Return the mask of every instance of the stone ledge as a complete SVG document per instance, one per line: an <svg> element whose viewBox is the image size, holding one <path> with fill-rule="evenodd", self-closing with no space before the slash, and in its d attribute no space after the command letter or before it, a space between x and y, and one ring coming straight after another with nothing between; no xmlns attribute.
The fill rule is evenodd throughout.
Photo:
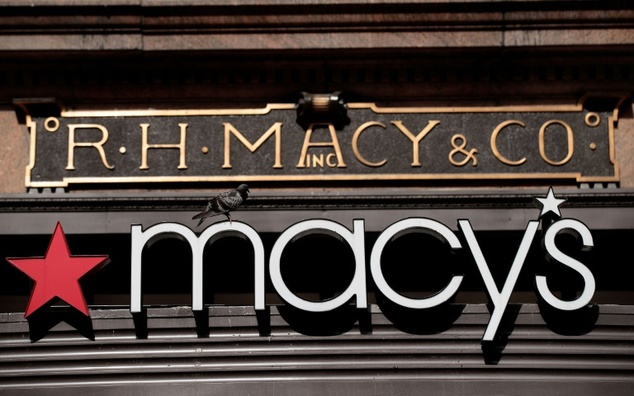
<svg viewBox="0 0 634 396"><path fill-rule="evenodd" d="M103 6L92 0L37 0L27 3L14 0L0 0L3 11L0 21L0 51L105 51L109 50L130 51L238 50L359 49L487 48L575 46L586 48L605 45L634 46L634 11L617 1L570 1L564 2L530 1L530 8L524 2L438 1L405 1L355 2L333 0L324 2L310 1L262 0L253 2L209 1L119 0Z"/></svg>

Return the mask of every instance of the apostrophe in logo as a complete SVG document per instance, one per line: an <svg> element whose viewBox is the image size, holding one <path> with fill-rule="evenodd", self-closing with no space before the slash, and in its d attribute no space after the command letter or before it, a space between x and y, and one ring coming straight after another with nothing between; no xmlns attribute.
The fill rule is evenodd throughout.
<svg viewBox="0 0 634 396"><path fill-rule="evenodd" d="M58 222L44 257L7 258L8 262L27 275L35 282L25 314L25 318L53 300L59 298L84 314L89 317L88 308L79 281L84 276L101 268L110 261L107 255L93 256L89 255L81 256L71 256L64 232L60 223Z"/></svg>

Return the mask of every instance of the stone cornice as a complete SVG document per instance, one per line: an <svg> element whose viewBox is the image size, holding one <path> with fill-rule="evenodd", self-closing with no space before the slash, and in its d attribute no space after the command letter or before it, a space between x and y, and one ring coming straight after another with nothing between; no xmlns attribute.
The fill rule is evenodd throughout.
<svg viewBox="0 0 634 396"><path fill-rule="evenodd" d="M628 47L634 44L634 11L622 1L471 1L467 0L427 1L308 1L272 0L244 1L216 1L120 0L109 2L107 6L93 0L36 0L30 1L0 0L0 52L47 51L283 51L294 50L395 49L514 48L587 47L606 46Z"/></svg>

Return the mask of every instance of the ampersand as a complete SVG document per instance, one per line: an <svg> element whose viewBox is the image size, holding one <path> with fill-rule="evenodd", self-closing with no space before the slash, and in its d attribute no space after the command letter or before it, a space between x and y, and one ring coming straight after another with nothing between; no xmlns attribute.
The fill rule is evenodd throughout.
<svg viewBox="0 0 634 396"><path fill-rule="evenodd" d="M467 142L465 135L457 134L452 137L451 142L453 149L448 156L449 161L455 166L465 166L471 159L473 162L472 166L477 166L477 160L476 155L477 153L477 149L471 149L470 151L466 151L465 149ZM457 154L462 154L466 157L461 161L456 161L453 157ZM457 144L457 140L461 140L461 144Z"/></svg>

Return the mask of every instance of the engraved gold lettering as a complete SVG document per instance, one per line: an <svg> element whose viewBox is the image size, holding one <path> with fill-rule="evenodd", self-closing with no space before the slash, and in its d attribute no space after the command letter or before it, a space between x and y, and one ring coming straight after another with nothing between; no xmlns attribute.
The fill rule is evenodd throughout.
<svg viewBox="0 0 634 396"><path fill-rule="evenodd" d="M75 170L74 161L74 149L77 147L94 147L98 152L101 158L103 165L108 169L114 169L114 166L108 163L103 146L108 139L108 131L104 126L97 124L68 124L69 131L68 148L68 162L65 170ZM97 142L75 142L75 129L97 129L101 131L102 135L102 139Z"/></svg>
<svg viewBox="0 0 634 396"><path fill-rule="evenodd" d="M177 144L148 144L148 129L151 124L140 124L142 131L142 156L140 170L149 170L147 154L149 149L179 149L180 153L180 159L178 169L187 169L185 152L186 154L186 129L188 125L187 123L179 123L180 131L180 142Z"/></svg>
<svg viewBox="0 0 634 396"><path fill-rule="evenodd" d="M560 166L566 164L572 158L574 151L574 145L573 132L571 128L568 124L563 121L559 120L550 120L542 125L539 132L539 148L540 154L543 160L549 164L555 166ZM559 161L554 161L550 159L546 156L545 149L545 136L546 128L553 124L557 124L561 125L565 128L567 136L567 141L568 151L567 155L563 160Z"/></svg>
<svg viewBox="0 0 634 396"><path fill-rule="evenodd" d="M224 163L222 167L224 169L228 169L232 168L230 156L230 138L232 134L237 137L239 141L253 153L271 136L275 134L275 161L273 168L279 169L283 167L281 159L281 128L283 124L282 122L277 122L268 130L252 145L231 123L223 123L224 127Z"/></svg>
<svg viewBox="0 0 634 396"><path fill-rule="evenodd" d="M331 153L326 156L326 165L332 168L337 166L339 164L336 162L334 162L334 158L336 158L336 157L335 153Z"/></svg>
<svg viewBox="0 0 634 396"><path fill-rule="evenodd" d="M324 164L324 158L323 153L319 155L319 156L315 154L312 155L312 166L313 168L318 166L322 168L323 168Z"/></svg>
<svg viewBox="0 0 634 396"><path fill-rule="evenodd" d="M308 163L314 168L318 167L323 168L325 165L331 168L337 167L338 163L336 160L336 153L330 153L326 156L322 153L318 154L313 154L307 158L309 158ZM312 161L309 159L312 158Z"/></svg>
<svg viewBox="0 0 634 396"><path fill-rule="evenodd" d="M327 163L330 167L329 156L336 156L337 160L337 164L333 163L332 167L346 168L345 162L344 162L339 142L337 137L335 127L331 124L323 124L327 125L331 138L331 142L311 142L311 138L315 124L311 124L307 129L299 160L296 166L298 168L305 168L307 165L307 154L309 147L334 147L335 152L327 157Z"/></svg>
<svg viewBox="0 0 634 396"><path fill-rule="evenodd" d="M510 125L516 124L523 127L526 125L520 121L516 120L508 120L499 124L492 133L490 139L490 143L493 154L499 161L507 165L515 166L523 164L526 160L525 157L520 159L516 161L512 161L501 154L498 148L497 144L497 140L498 136L502 129Z"/></svg>
<svg viewBox="0 0 634 396"><path fill-rule="evenodd" d="M421 167L420 156L420 142L434 127L441 122L437 120L433 120L428 122L428 124L419 134L415 136L403 125L402 121L392 121L391 123L397 127L402 133L412 141L413 145L413 159L411 165L413 167Z"/></svg>
<svg viewBox="0 0 634 396"><path fill-rule="evenodd" d="M452 146L454 149L449 153L448 158L451 164L455 166L465 166L471 159L473 162L473 167L477 166L477 157L476 159L477 150L475 148L469 151L464 150L468 141L465 136L460 134L456 134L452 137L451 142ZM456 161L453 157L457 154L462 154L466 157L461 161ZM461 140L461 144L459 146L457 142L459 140Z"/></svg>
<svg viewBox="0 0 634 396"><path fill-rule="evenodd" d="M358 161L367 166L372 167L379 167L384 165L388 162L385 160L378 162L371 162L365 159L361 154L358 148L358 140L361 134L370 127L375 126L381 126L384 130L387 126L380 122L374 122L370 121L363 124L357 129L353 135L352 140L352 146L353 152Z"/></svg>

